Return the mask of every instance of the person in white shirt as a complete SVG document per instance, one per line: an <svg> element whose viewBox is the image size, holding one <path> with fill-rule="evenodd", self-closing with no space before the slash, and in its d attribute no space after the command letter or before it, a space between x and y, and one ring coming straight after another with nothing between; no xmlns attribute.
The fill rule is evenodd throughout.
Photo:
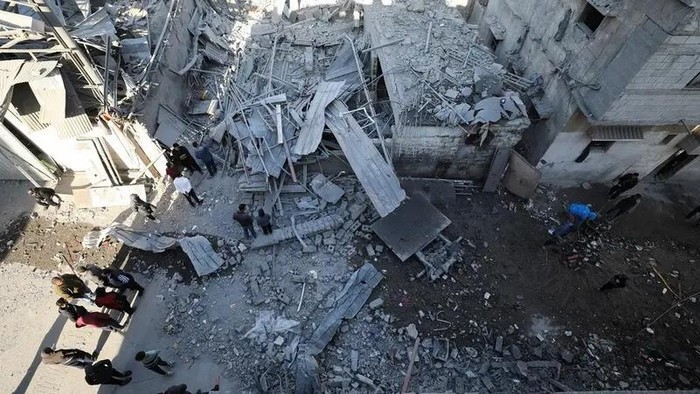
<svg viewBox="0 0 700 394"><path fill-rule="evenodd" d="M195 207L195 202L200 205L203 203L203 200L198 198L190 182L187 178L183 176L179 176L172 181L177 191L184 195L187 200L191 206Z"/></svg>

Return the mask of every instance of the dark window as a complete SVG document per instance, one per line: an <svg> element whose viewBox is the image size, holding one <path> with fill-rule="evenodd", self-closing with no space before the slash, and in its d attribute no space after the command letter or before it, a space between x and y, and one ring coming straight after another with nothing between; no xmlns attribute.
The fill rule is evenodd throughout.
<svg viewBox="0 0 700 394"><path fill-rule="evenodd" d="M677 135L678 134L669 134L659 143L662 145L666 145L670 143Z"/></svg>
<svg viewBox="0 0 700 394"><path fill-rule="evenodd" d="M596 31L601 24L605 17L605 16L589 3L586 4L580 16L579 21L586 28L592 33Z"/></svg>
<svg viewBox="0 0 700 394"><path fill-rule="evenodd" d="M700 89L700 73L697 74L686 86L686 88L693 89Z"/></svg>

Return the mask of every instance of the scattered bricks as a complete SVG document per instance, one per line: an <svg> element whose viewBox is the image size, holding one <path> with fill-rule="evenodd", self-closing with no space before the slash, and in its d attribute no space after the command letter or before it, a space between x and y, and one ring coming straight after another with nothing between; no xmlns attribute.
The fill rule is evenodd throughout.
<svg viewBox="0 0 700 394"><path fill-rule="evenodd" d="M543 350L541 346L537 346L537 347L532 348L532 352L535 357L540 358L542 358L543 354Z"/></svg>
<svg viewBox="0 0 700 394"><path fill-rule="evenodd" d="M247 246L242 243L239 243L238 246L237 245L239 251L242 252L246 251L248 249Z"/></svg>
<svg viewBox="0 0 700 394"><path fill-rule="evenodd" d="M327 246L330 245L335 245L336 243L336 239L334 238L324 238L323 240L323 244Z"/></svg>
<svg viewBox="0 0 700 394"><path fill-rule="evenodd" d="M284 344L284 338L282 336L278 336L275 340L274 343L275 345L280 346Z"/></svg>
<svg viewBox="0 0 700 394"><path fill-rule="evenodd" d="M351 368L352 372L357 372L359 365L359 353L355 350L351 350Z"/></svg>
<svg viewBox="0 0 700 394"><path fill-rule="evenodd" d="M574 355L571 351L567 350L562 350L561 353L561 359L568 363L572 363L574 359Z"/></svg>
<svg viewBox="0 0 700 394"><path fill-rule="evenodd" d="M370 258L375 256L375 252L373 247L371 244L367 244L369 245L366 245L366 251L369 258L370 256Z"/></svg>
<svg viewBox="0 0 700 394"><path fill-rule="evenodd" d="M523 376L523 377L527 377L528 375L528 365L526 362L522 361L517 361L516 364L517 369L519 374Z"/></svg>
<svg viewBox="0 0 700 394"><path fill-rule="evenodd" d="M407 335L413 339L416 339L418 336L418 331L415 325L413 323L406 327L406 331Z"/></svg>
<svg viewBox="0 0 700 394"><path fill-rule="evenodd" d="M362 236L365 240L370 241L372 240L372 234L368 233L363 233Z"/></svg>
<svg viewBox="0 0 700 394"><path fill-rule="evenodd" d="M503 338L502 336L498 336L495 343L494 350L498 353L502 353L503 342Z"/></svg>
<svg viewBox="0 0 700 394"><path fill-rule="evenodd" d="M382 253L384 250L384 246L382 245L376 245L374 248L376 253Z"/></svg>
<svg viewBox="0 0 700 394"><path fill-rule="evenodd" d="M374 310L378 308L383 305L383 300L382 298L378 298L369 303L369 306L371 310Z"/></svg>
<svg viewBox="0 0 700 394"><path fill-rule="evenodd" d="M485 361L481 366L478 372L479 375L484 375L487 373L491 366L489 361Z"/></svg>
<svg viewBox="0 0 700 394"><path fill-rule="evenodd" d="M458 393L462 393L466 392L466 386L465 388L466 383L464 378L459 377L455 377L454 386L455 384L455 392Z"/></svg>
<svg viewBox="0 0 700 394"><path fill-rule="evenodd" d="M289 296L285 293L281 293L277 295L277 300L281 302L286 305L289 305L291 302L291 300Z"/></svg>
<svg viewBox="0 0 700 394"><path fill-rule="evenodd" d="M356 203L349 207L350 217L353 221L357 220L367 208L367 205L362 203Z"/></svg>
<svg viewBox="0 0 700 394"><path fill-rule="evenodd" d="M335 251L335 246L333 245L329 245L327 249L328 253L334 253Z"/></svg>
<svg viewBox="0 0 700 394"><path fill-rule="evenodd" d="M374 381L370 378L360 374L356 374L356 378L361 382L366 384L373 388L375 388L375 386Z"/></svg>
<svg viewBox="0 0 700 394"><path fill-rule="evenodd" d="M373 231L371 227L372 226L366 225L361 225L361 228L363 232L366 232L371 233Z"/></svg>
<svg viewBox="0 0 700 394"><path fill-rule="evenodd" d="M354 232L360 228L361 227L361 223L357 221L354 221L350 226L347 231Z"/></svg>
<svg viewBox="0 0 700 394"><path fill-rule="evenodd" d="M483 383L487 390L491 392L495 391L496 388L495 387L491 381L487 376L482 376L481 378L481 382Z"/></svg>
<svg viewBox="0 0 700 394"><path fill-rule="evenodd" d="M510 349L510 351L513 356L516 360L520 360L522 357L523 356L521 351L517 345L512 345Z"/></svg>
<svg viewBox="0 0 700 394"><path fill-rule="evenodd" d="M302 253L309 254L318 252L317 251L317 246L315 245L307 245L307 246L302 248Z"/></svg>
<svg viewBox="0 0 700 394"><path fill-rule="evenodd" d="M347 210L348 206L348 202L346 200L342 200L340 205L339 208L340 211L344 211Z"/></svg>
<svg viewBox="0 0 700 394"><path fill-rule="evenodd" d="M352 221L346 221L342 226L343 229L345 230L349 230L354 224L354 222ZM349 231L353 231L355 230L351 230Z"/></svg>
<svg viewBox="0 0 700 394"><path fill-rule="evenodd" d="M323 240L323 236L320 234L318 234L315 236L314 243L316 246L320 246L322 244Z"/></svg>
<svg viewBox="0 0 700 394"><path fill-rule="evenodd" d="M351 381L349 378L343 378L338 376L334 376L332 379L328 380L328 385L331 387L346 387L350 385Z"/></svg>

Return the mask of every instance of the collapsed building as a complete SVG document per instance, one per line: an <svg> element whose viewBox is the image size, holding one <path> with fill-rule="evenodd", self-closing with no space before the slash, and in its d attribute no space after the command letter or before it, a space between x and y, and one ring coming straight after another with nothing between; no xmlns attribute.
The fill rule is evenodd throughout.
<svg viewBox="0 0 700 394"><path fill-rule="evenodd" d="M543 180L553 183L565 183L589 181L608 181L626 172L636 172L648 180L685 182L697 179L700 163L697 159L700 117L700 35L698 2L685 0L662 1L584 0L571 2L491 0L471 3L469 21L479 24L482 37L493 50L501 64L535 82L526 96L532 103L532 126L524 133L521 152L542 172Z"/></svg>

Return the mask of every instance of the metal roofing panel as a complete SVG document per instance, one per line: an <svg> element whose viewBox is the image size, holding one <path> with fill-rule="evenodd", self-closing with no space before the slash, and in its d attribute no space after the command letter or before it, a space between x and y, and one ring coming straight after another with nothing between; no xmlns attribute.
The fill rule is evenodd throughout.
<svg viewBox="0 0 700 394"><path fill-rule="evenodd" d="M88 116L84 113L69 117L66 117L63 121L56 125L58 132L59 139L66 139L78 137L92 131L93 127Z"/></svg>
<svg viewBox="0 0 700 394"><path fill-rule="evenodd" d="M644 139L642 128L638 126L595 126L587 130L593 141L612 141L625 140L629 141L640 140Z"/></svg>
<svg viewBox="0 0 700 394"><path fill-rule="evenodd" d="M306 113L304 123L301 128L297 142L291 151L298 155L307 155L314 152L318 147L321 141L325 123L324 112L327 106L342 93L345 82L342 81L338 82L320 82L317 87L315 94Z"/></svg>
<svg viewBox="0 0 700 394"><path fill-rule="evenodd" d="M15 77L14 83L17 84L32 81L38 79L44 78L50 74L58 65L58 61L26 61L22 66L20 70Z"/></svg>
<svg viewBox="0 0 700 394"><path fill-rule="evenodd" d="M66 111L66 92L63 79L59 70L54 68L47 77L29 81L29 85L37 100L41 106L41 110L39 115L41 123L51 124L60 122L65 119Z"/></svg>
<svg viewBox="0 0 700 394"><path fill-rule="evenodd" d="M4 101L14 82L15 78L17 74L21 68L25 60L18 59L10 60L0 61L0 101Z"/></svg>

